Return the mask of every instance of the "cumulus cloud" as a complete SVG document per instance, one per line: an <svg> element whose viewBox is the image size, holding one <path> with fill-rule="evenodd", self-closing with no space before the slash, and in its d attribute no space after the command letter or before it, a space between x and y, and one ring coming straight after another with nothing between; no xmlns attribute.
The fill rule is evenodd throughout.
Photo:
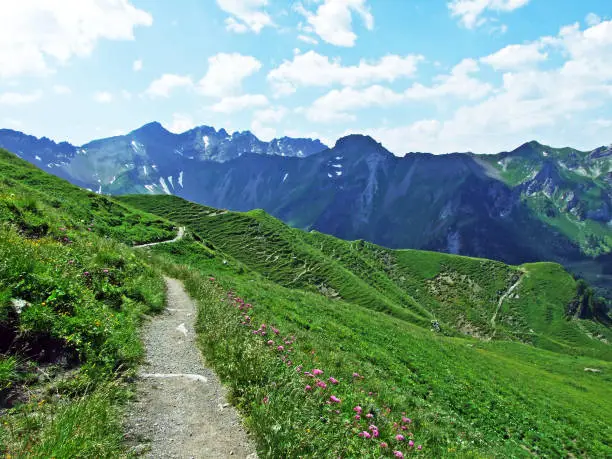
<svg viewBox="0 0 612 459"><path fill-rule="evenodd" d="M243 80L257 72L261 69L262 65L260 61L254 57L235 53L220 53L208 59L209 67L207 73L198 83L198 89L204 95L221 98L235 95L240 92Z"/></svg>
<svg viewBox="0 0 612 459"><path fill-rule="evenodd" d="M110 92L104 91L100 91L95 93L94 92L93 98L96 102L104 104L107 104L113 101L114 97L113 96Z"/></svg>
<svg viewBox="0 0 612 459"><path fill-rule="evenodd" d="M298 54L290 61L286 60L278 67L269 72L267 78L277 95L287 95L295 92L298 87L305 86L327 86L338 84L345 86L354 86L365 85L377 82L392 82L400 78L412 77L416 72L418 63L423 60L423 56L415 55L400 56L396 55L388 55L375 62L369 62L362 59L358 65L350 66L343 66L338 58L331 61L329 57L319 54L314 51L310 51L304 54Z"/></svg>
<svg viewBox="0 0 612 459"><path fill-rule="evenodd" d="M179 88L188 88L193 86L193 81L191 77L187 76L172 74L164 74L159 78L151 82L148 88L146 89L145 94L152 98L160 98L158 97L168 98L173 90Z"/></svg>
<svg viewBox="0 0 612 459"><path fill-rule="evenodd" d="M224 98L212 106L212 111L228 114L230 114L253 108L265 106L269 104L267 97L261 94L245 94L245 95L229 97Z"/></svg>
<svg viewBox="0 0 612 459"><path fill-rule="evenodd" d="M225 22L227 30L237 33L245 33L249 31L259 33L265 27L274 25L272 18L263 10L268 4L268 0L217 0L218 6L230 15Z"/></svg>
<svg viewBox="0 0 612 459"><path fill-rule="evenodd" d="M53 86L53 92L58 95L67 95L72 93L71 89L67 86L58 84Z"/></svg>
<svg viewBox="0 0 612 459"><path fill-rule="evenodd" d="M174 113L172 116L172 120L168 123L164 125L169 131L174 133L179 134L189 130L195 127L196 125L192 117L189 115L181 113Z"/></svg>
<svg viewBox="0 0 612 459"><path fill-rule="evenodd" d="M488 12L511 12L528 4L531 0L452 0L447 5L453 17L458 17L462 25L469 29L477 27L485 23L486 19L485 14Z"/></svg>
<svg viewBox="0 0 612 459"><path fill-rule="evenodd" d="M315 33L324 41L333 45L345 47L353 47L358 37L353 30L353 14L359 16L368 30L372 30L374 26L374 18L366 4L366 0L324 0L322 4L317 8L315 12L308 11L301 3L297 4L295 8L298 13L304 15L312 30Z"/></svg>
<svg viewBox="0 0 612 459"><path fill-rule="evenodd" d="M1 8L2 20L2 32L0 36L0 78L12 78L27 74L43 75L51 72L56 65L65 63L74 56L82 57L90 55L99 40L134 40L134 27L152 25L153 20L150 14L133 6L129 0L65 0L59 1L29 0L27 1L4 2Z"/></svg>
<svg viewBox="0 0 612 459"><path fill-rule="evenodd" d="M0 105L7 105L14 106L30 104L36 102L42 98L42 91L33 91L35 92L24 93L12 92L8 92L0 93Z"/></svg>
<svg viewBox="0 0 612 459"><path fill-rule="evenodd" d="M606 122L601 123L593 122L590 114L598 108L608 106L612 103L612 21L605 21L583 30L576 24L562 28L557 36L542 38L536 42L543 45L550 51L556 50L567 58L559 67L542 70L530 68L503 74L503 84L485 99L473 105L462 105L446 120L423 120L403 126L387 127L369 130L369 133L378 137L390 148L397 153L416 150L440 153L449 151L468 150L484 153L509 149L526 140L536 138L546 142L571 144L581 148L592 148L597 144L609 143L609 133L606 129ZM569 130L562 127L571 122L573 129Z"/></svg>
<svg viewBox="0 0 612 459"><path fill-rule="evenodd" d="M542 43L531 43L526 45L517 44L509 45L494 53L480 59L483 62L491 66L496 70L515 70L545 61L548 57L547 53L541 51L542 47Z"/></svg>

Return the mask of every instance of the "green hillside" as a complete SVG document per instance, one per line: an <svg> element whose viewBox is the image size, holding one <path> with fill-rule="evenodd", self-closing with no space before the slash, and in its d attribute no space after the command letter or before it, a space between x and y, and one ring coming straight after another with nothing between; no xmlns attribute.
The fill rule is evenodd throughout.
<svg viewBox="0 0 612 459"><path fill-rule="evenodd" d="M137 333L142 315L161 310L165 301L161 272L182 279L193 297L199 300L198 327L200 345L207 361L230 388L230 401L238 407L257 442L259 457L393 457L394 451L425 457L611 456L612 452L612 354L609 343L612 336L590 290L554 263L541 263L514 267L488 260L411 250L391 250L362 241L344 241L318 233L292 229L261 211L238 213L204 207L170 196L141 196L113 199L82 190L45 173L6 152L0 151L0 423L0 453L13 457L120 457L126 454L121 423L121 404L128 398L143 348ZM188 227L188 236L177 242L134 251L130 245L173 238L179 225Z"/></svg>
<svg viewBox="0 0 612 459"><path fill-rule="evenodd" d="M171 238L175 233L173 225L161 218L128 208L124 205L78 188L48 174L0 149L0 411L3 427L0 431L0 453L16 457L117 457L122 451L122 433L116 406L127 394L116 382L134 371L143 351L138 334L139 318L143 313L160 310L164 304L164 287L161 275L125 245Z"/></svg>
<svg viewBox="0 0 612 459"><path fill-rule="evenodd" d="M393 422L404 412L414 420L409 429L428 457L461 454L468 456L575 455L609 455L612 436L610 417L610 330L603 324L588 320L568 319L566 313L578 296L578 283L557 264L545 263L511 267L493 261L411 250L394 251L361 241L346 242L328 236L291 229L260 211L241 213L219 211L168 196L132 196L120 200L189 227L194 238L152 250L169 269L184 279L190 292L202 301L200 332L205 355L232 389L232 395L265 450L283 458L300 454L318 456L378 457L384 450L356 435L368 425L354 419L351 407L358 405L370 411L382 436L395 443ZM296 364L322 369L342 383L315 396L303 389L310 379L295 373ZM252 334L262 323L275 326L292 344L292 353L265 351L267 338ZM338 414L320 395L332 393L343 401ZM232 307L237 296L253 306L246 324L245 312ZM366 378L358 382L351 376L355 371ZM273 335L274 349L281 342ZM441 324L437 333L432 320ZM291 367L281 364L291 359Z"/></svg>

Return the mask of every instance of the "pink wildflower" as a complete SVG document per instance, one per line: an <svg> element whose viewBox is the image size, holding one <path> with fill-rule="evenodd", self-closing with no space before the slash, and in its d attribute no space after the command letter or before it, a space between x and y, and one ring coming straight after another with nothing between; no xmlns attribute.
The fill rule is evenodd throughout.
<svg viewBox="0 0 612 459"><path fill-rule="evenodd" d="M403 435L399 434L397 435L395 436L397 437L395 437L397 441L404 441L405 439L405 437Z"/></svg>
<svg viewBox="0 0 612 459"><path fill-rule="evenodd" d="M333 395L330 396L330 401L334 403L341 403L341 400L337 397Z"/></svg>
<svg viewBox="0 0 612 459"><path fill-rule="evenodd" d="M358 434L359 437L369 439L371 438L371 434L370 433L366 431L363 431Z"/></svg>
<svg viewBox="0 0 612 459"><path fill-rule="evenodd" d="M340 410L334 410L335 415L336 414L340 414Z"/></svg>
<svg viewBox="0 0 612 459"><path fill-rule="evenodd" d="M305 391L309 391L313 388L309 385L306 385L305 387Z"/></svg>
<svg viewBox="0 0 612 459"><path fill-rule="evenodd" d="M412 422L411 419L404 416L402 418L402 422L410 424Z"/></svg>
<svg viewBox="0 0 612 459"><path fill-rule="evenodd" d="M323 388L323 389L327 388L326 382L325 384L323 381L317 381L316 385L319 387Z"/></svg>
<svg viewBox="0 0 612 459"><path fill-rule="evenodd" d="M318 369L313 369L312 373L315 375L320 375L324 373L322 370Z"/></svg>
<svg viewBox="0 0 612 459"><path fill-rule="evenodd" d="M339 382L339 381L332 377L330 377L329 380L330 383L334 384L338 384Z"/></svg>
<svg viewBox="0 0 612 459"><path fill-rule="evenodd" d="M277 335L279 334L279 330L273 327L272 328L273 333Z"/></svg>
<svg viewBox="0 0 612 459"><path fill-rule="evenodd" d="M379 436L379 432L378 430L374 430L372 433L372 435L374 438L378 438Z"/></svg>
<svg viewBox="0 0 612 459"><path fill-rule="evenodd" d="M407 427L403 425L401 427L402 432L403 431L407 430Z"/></svg>
<svg viewBox="0 0 612 459"><path fill-rule="evenodd" d="M361 418L362 417L358 414L354 416L355 420L360 420Z"/></svg>
<svg viewBox="0 0 612 459"><path fill-rule="evenodd" d="M86 271L82 274L85 276L89 276L90 273L87 271Z"/></svg>
<svg viewBox="0 0 612 459"><path fill-rule="evenodd" d="M284 346L280 345L277 347L278 352L279 351L283 351L284 350Z"/></svg>
<svg viewBox="0 0 612 459"><path fill-rule="evenodd" d="M409 446L412 447L414 446L414 443L411 439L409 442Z"/></svg>
<svg viewBox="0 0 612 459"><path fill-rule="evenodd" d="M303 368L302 364L301 366L300 364L297 368L296 366L296 371L299 372L301 372Z"/></svg>
<svg viewBox="0 0 612 459"><path fill-rule="evenodd" d="M378 430L377 426L373 425L370 425L368 429L371 431L373 431Z"/></svg>
<svg viewBox="0 0 612 459"><path fill-rule="evenodd" d="M403 459L404 457L403 453L399 451L394 451L394 456L397 458Z"/></svg>
<svg viewBox="0 0 612 459"><path fill-rule="evenodd" d="M269 345L274 345L274 341L272 340L268 340L267 343Z"/></svg>
<svg viewBox="0 0 612 459"><path fill-rule="evenodd" d="M366 418L371 419L375 416L371 413L367 413L369 414L366 414Z"/></svg>
<svg viewBox="0 0 612 459"><path fill-rule="evenodd" d="M109 270L108 269L104 269L103 272L104 273L109 273Z"/></svg>
<svg viewBox="0 0 612 459"><path fill-rule="evenodd" d="M418 445L417 448L417 450L420 450L418 451L422 450L422 445Z"/></svg>
<svg viewBox="0 0 612 459"><path fill-rule="evenodd" d="M360 377L359 373L354 372L352 376L355 378L359 378Z"/></svg>
<svg viewBox="0 0 612 459"><path fill-rule="evenodd" d="M354 411L360 414L362 411L362 410L361 406L356 406L353 408L353 412Z"/></svg>
<svg viewBox="0 0 612 459"><path fill-rule="evenodd" d="M269 397L267 396L266 395L263 399L263 403L266 404L270 403L269 402Z"/></svg>
<svg viewBox="0 0 612 459"><path fill-rule="evenodd" d="M388 446L389 445L385 442L381 442L380 445L381 448L387 448Z"/></svg>
<svg viewBox="0 0 612 459"><path fill-rule="evenodd" d="M215 280L215 278L213 277L209 277L209 281L214 282Z"/></svg>

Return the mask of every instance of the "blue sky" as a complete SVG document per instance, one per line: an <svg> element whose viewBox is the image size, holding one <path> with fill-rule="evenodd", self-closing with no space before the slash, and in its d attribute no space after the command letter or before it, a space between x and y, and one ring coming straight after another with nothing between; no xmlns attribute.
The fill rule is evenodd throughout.
<svg viewBox="0 0 612 459"><path fill-rule="evenodd" d="M551 145L590 149L612 142L612 6L609 0L369 0L197 0L158 1L154 0L32 0L2 3L0 9L4 30L0 37L0 126L80 144L92 139L125 133L155 119L177 133L202 124L233 131L249 129L264 140L286 135L317 137L332 145L338 137L354 132L371 134L399 156L411 151L448 152L456 151L493 152L511 149L532 138Z"/></svg>

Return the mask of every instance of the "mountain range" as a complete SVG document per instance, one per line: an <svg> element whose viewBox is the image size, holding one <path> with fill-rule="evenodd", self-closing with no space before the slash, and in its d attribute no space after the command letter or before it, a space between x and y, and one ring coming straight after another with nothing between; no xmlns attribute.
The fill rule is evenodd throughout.
<svg viewBox="0 0 612 459"><path fill-rule="evenodd" d="M250 132L232 133L204 126L179 134L170 133L158 123L150 123L126 135L92 141L80 147L29 136L16 131L0 130L0 145L41 168L83 187L105 194L171 194L214 207L242 211L260 208L297 228L320 231L345 239L364 239L392 248L416 248L495 259L514 264L544 260L557 261L601 287L612 285L612 146L583 151L570 148L553 148L534 141L526 143L512 151L488 155L457 153L442 155L410 153L398 158L369 136L353 135L342 138L330 149L318 140L284 138L263 142Z"/></svg>

